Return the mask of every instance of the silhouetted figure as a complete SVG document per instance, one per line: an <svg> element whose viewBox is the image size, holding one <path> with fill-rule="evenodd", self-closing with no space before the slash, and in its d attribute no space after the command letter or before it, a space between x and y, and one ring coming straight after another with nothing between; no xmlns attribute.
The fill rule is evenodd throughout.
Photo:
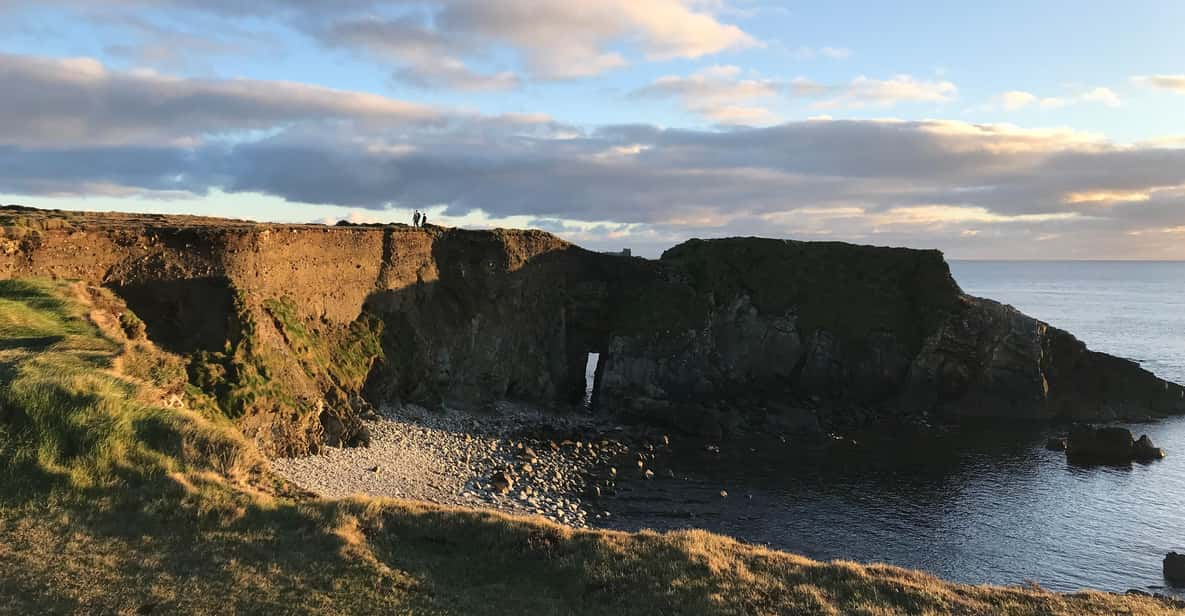
<svg viewBox="0 0 1185 616"><path fill-rule="evenodd" d="M427 216L426 212L421 214L420 222L420 226L422 227L427 224Z"/></svg>
<svg viewBox="0 0 1185 616"><path fill-rule="evenodd" d="M421 214L417 208L413 215L413 227L419 227L421 219Z"/></svg>

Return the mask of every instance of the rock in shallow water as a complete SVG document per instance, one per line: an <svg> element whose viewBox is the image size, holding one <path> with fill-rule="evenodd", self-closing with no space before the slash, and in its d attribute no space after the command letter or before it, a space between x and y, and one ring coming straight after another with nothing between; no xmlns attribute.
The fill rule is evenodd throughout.
<svg viewBox="0 0 1185 616"><path fill-rule="evenodd" d="M1181 554L1174 552L1170 552L1165 558L1163 562L1163 574L1166 580L1175 585L1181 586L1185 586L1185 554Z"/></svg>
<svg viewBox="0 0 1185 616"><path fill-rule="evenodd" d="M1154 446L1150 438L1146 435L1142 435L1134 444L1134 452L1137 460L1143 460L1160 459L1165 457L1165 453L1163 449Z"/></svg>
<svg viewBox="0 0 1185 616"><path fill-rule="evenodd" d="M1121 463L1133 461L1147 461L1165 457L1164 451L1154 445L1146 434L1136 441L1129 429L1118 427L1095 428L1091 426L1082 426L1072 430L1066 442L1066 452L1068 458L1077 462L1092 463Z"/></svg>

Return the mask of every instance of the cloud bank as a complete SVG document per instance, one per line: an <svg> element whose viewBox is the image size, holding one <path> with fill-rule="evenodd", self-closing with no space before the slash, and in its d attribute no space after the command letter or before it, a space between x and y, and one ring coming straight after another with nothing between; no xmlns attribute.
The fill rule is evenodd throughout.
<svg viewBox="0 0 1185 616"><path fill-rule="evenodd" d="M988 249L1019 257L1039 244L1059 243L1061 254L1180 254L1185 223L1185 151L1178 142L1122 144L1066 129L1040 130L939 120L801 121L760 128L683 130L644 125L575 127L537 115L487 115L425 106L380 96L282 82L178 78L152 73L114 71L91 59L58 60L0 55L0 79L6 86L5 105L0 106L0 193L29 195L112 194L202 195L212 191L265 194L298 203L329 204L379 211L392 207L434 208L445 216L480 211L491 217L526 216L581 237L668 243L690 236L737 234L784 235L957 248L965 254ZM759 81L717 93L718 81L742 83L733 69L719 67L694 80L661 80L652 86L669 95L731 102L767 92Z"/></svg>
<svg viewBox="0 0 1185 616"><path fill-rule="evenodd" d="M0 12L55 5L79 10L90 16L111 13L104 20L121 19L148 36L139 48L125 44L117 50L121 55L147 60L160 57L176 64L176 51L162 45L161 28L134 16L138 10L167 8L189 14L238 19L251 16L282 23L330 48L340 48L392 67L393 79L416 86L465 90L502 90L516 87L523 79L550 80L591 76L641 60L693 59L726 51L756 46L761 43L738 27L721 21L703 3L693 0L566 0L558 3L533 0L407 0L384 2L377 0L254 0L45 0L41 2L0 1ZM497 69L490 58L508 51L516 59ZM212 42L190 41L188 45L210 54ZM846 50L828 48L823 52L833 56L845 54ZM182 42L187 35L176 31L175 39Z"/></svg>

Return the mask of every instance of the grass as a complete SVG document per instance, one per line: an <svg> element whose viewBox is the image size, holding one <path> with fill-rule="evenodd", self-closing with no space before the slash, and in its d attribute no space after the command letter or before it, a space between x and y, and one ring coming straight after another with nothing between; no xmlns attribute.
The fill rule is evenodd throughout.
<svg viewBox="0 0 1185 616"><path fill-rule="evenodd" d="M278 360L258 344L257 325L242 296L235 295L235 317L242 331L234 343L228 342L225 350L217 352L202 351L194 354L189 363L190 380L196 387L212 396L226 415L237 418L270 406L299 408L305 405L278 379L273 378L273 374L281 371L276 366Z"/></svg>
<svg viewBox="0 0 1185 616"><path fill-rule="evenodd" d="M264 306L273 319L308 375L317 380L330 382L335 387L346 391L357 392L361 390L374 362L382 356L381 338L382 332L381 322L368 314L353 322L342 333L315 331L300 317L295 300L289 297L264 300Z"/></svg>
<svg viewBox="0 0 1185 616"><path fill-rule="evenodd" d="M0 280L0 584L0 613L132 613L631 614L1025 614L1169 614L1175 611L1154 599L1089 592L1069 596L1038 589L953 585L919 572L884 566L817 562L699 531L663 534L575 531L543 521L404 501L372 499L315 500L271 476L263 459L227 419L214 413L166 406L179 389L176 360L154 349L117 300L105 292L63 282Z"/></svg>

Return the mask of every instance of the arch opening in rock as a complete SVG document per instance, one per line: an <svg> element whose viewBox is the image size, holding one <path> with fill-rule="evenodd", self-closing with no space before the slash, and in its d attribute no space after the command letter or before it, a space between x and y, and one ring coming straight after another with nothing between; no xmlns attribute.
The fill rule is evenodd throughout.
<svg viewBox="0 0 1185 616"><path fill-rule="evenodd" d="M590 352L586 354L585 377L585 384L584 395L582 399L582 406L586 409L593 410L596 397L596 391L599 380L600 360L601 354L596 352Z"/></svg>

